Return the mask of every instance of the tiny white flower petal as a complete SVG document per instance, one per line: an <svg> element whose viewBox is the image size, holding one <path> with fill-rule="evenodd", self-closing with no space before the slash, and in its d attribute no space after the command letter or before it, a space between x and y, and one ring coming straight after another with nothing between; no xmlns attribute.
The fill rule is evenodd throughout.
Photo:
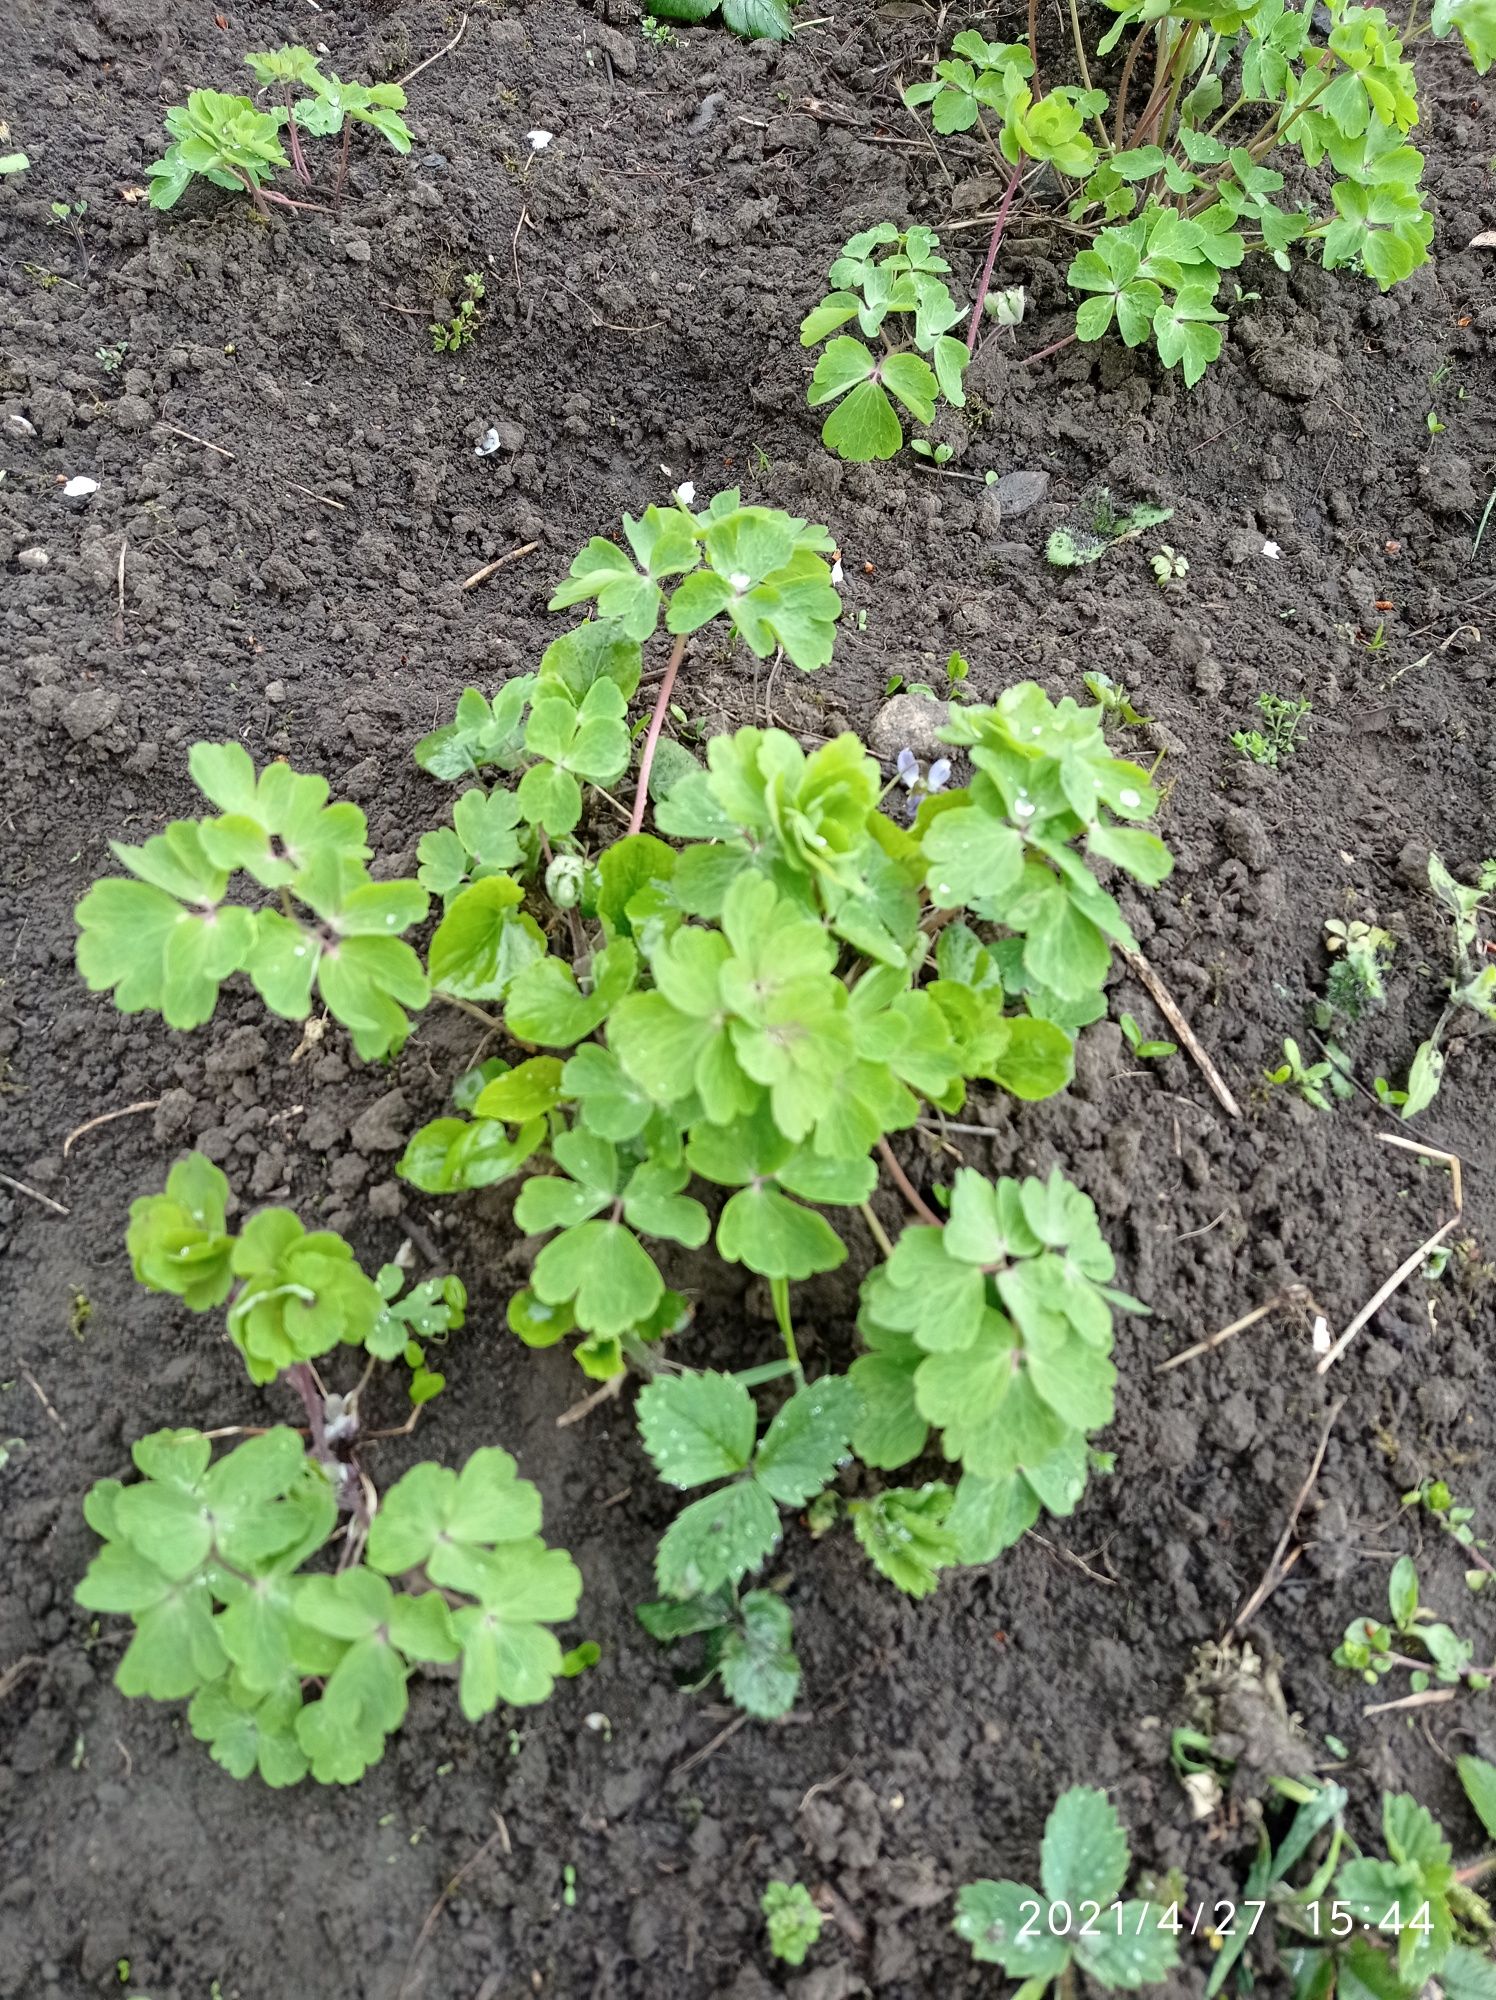
<svg viewBox="0 0 1496 2000"><path fill-rule="evenodd" d="M1319 1314L1314 1321L1312 1331L1312 1344L1314 1352L1319 1355L1325 1355L1332 1345L1329 1326L1324 1316Z"/></svg>
<svg viewBox="0 0 1496 2000"><path fill-rule="evenodd" d="M475 448L475 455L482 456L491 455L499 450L501 441L497 429L490 427Z"/></svg>
<svg viewBox="0 0 1496 2000"><path fill-rule="evenodd" d="M65 498L88 497L99 490L99 481L85 476L75 476L67 481L62 490Z"/></svg>
<svg viewBox="0 0 1496 2000"><path fill-rule="evenodd" d="M840 585L843 581L843 567L839 558L833 562L831 569L831 580L833 585Z"/></svg>
<svg viewBox="0 0 1496 2000"><path fill-rule="evenodd" d="M526 136L533 152L539 152L545 150L552 142L555 136L553 132L538 127L527 132Z"/></svg>
<svg viewBox="0 0 1496 2000"><path fill-rule="evenodd" d="M1280 559L1282 553L1280 545L1275 541L1269 540L1264 542L1262 552L1263 556L1275 561Z"/></svg>
<svg viewBox="0 0 1496 2000"><path fill-rule="evenodd" d="M677 489L675 497L683 505L689 507L695 501L695 488L693 482L685 481Z"/></svg>

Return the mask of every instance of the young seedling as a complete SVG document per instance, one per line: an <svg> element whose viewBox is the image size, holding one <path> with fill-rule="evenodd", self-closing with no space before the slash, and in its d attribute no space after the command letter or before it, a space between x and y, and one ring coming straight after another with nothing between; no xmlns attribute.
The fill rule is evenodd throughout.
<svg viewBox="0 0 1496 2000"><path fill-rule="evenodd" d="M124 340L95 350L95 356L104 372L109 375L117 373L121 367L129 344Z"/></svg>
<svg viewBox="0 0 1496 2000"><path fill-rule="evenodd" d="M137 1279L201 1312L226 1304L229 1332L256 1383L284 1376L304 1403L310 1436L277 1425L214 1457L214 1438L189 1428L157 1432L132 1447L137 1484L106 1478L90 1489L83 1511L104 1544L75 1593L88 1610L129 1615L136 1627L114 1677L122 1692L167 1701L190 1698L189 1728L229 1773L284 1787L310 1773L318 1783L353 1783L379 1758L406 1711L409 1675L421 1664L457 1665L462 1712L474 1721L503 1701L520 1705L545 1699L562 1667L561 1647L547 1627L574 1615L581 1581L569 1558L539 1541L540 1497L504 1451L478 1449L458 1474L431 1463L412 1468L378 1501L360 1458L362 1393L376 1359L401 1356L411 1328L436 1336L462 1324L465 1294L456 1279L428 1280L400 1299L401 1272L389 1265L371 1282L338 1235L306 1231L288 1209L263 1209L231 1232L227 1179L198 1154L173 1167L164 1193L134 1202L127 1244ZM326 1390L312 1364L340 1343L365 1348L371 1358L357 1387L345 1395ZM336 1570L307 1567L337 1544Z"/></svg>
<svg viewBox="0 0 1496 2000"><path fill-rule="evenodd" d="M1465 1570L1465 1583L1473 1591L1484 1589L1496 1571L1496 1566L1486 1552L1491 1543L1477 1537L1472 1524L1476 1510L1456 1503L1445 1481L1426 1478L1418 1486L1402 1495L1402 1505L1421 1507L1440 1529L1456 1543L1472 1566Z"/></svg>
<svg viewBox="0 0 1496 2000"><path fill-rule="evenodd" d="M858 234L846 244L828 274L833 288L801 324L800 341L805 348L828 342L816 365L807 396L811 408L835 404L822 427L822 441L845 461L866 462L894 457L904 443L903 428L893 398L919 423L933 422L937 400L964 407L963 375L970 357L965 343L949 332L962 316L943 279L951 267L939 253L939 237L931 230L917 227L901 233L889 222ZM862 339L838 332L855 319ZM934 448L926 454L943 464Z"/></svg>
<svg viewBox="0 0 1496 2000"><path fill-rule="evenodd" d="M643 38L662 49L679 45L679 39L670 28L653 15L647 13L641 18L640 29Z"/></svg>
<svg viewBox="0 0 1496 2000"><path fill-rule="evenodd" d="M1474 1666L1474 1643L1463 1638L1421 1603L1418 1571L1410 1556L1401 1556L1393 1566L1388 1589L1391 1625L1367 1617L1353 1620L1332 1657L1335 1665L1357 1672L1372 1686L1395 1668L1409 1671L1411 1692L1424 1693L1434 1681L1446 1685L1464 1685L1472 1692L1486 1692L1496 1674L1496 1664L1482 1669Z"/></svg>
<svg viewBox="0 0 1496 2000"><path fill-rule="evenodd" d="M1329 919L1325 924L1326 949L1334 960L1326 986L1325 1001L1327 1016L1322 1025L1328 1026L1338 1019L1354 1024L1386 1005L1385 969L1397 947L1397 938L1382 928L1357 920Z"/></svg>
<svg viewBox="0 0 1496 2000"><path fill-rule="evenodd" d="M954 1929L979 1962L998 1964L1007 1976L1023 1981L1021 1992L1031 2000L1050 1992L1071 1996L1077 1970L1105 1991L1132 1991L1162 1982L1179 1961L1176 1932L1184 1928L1178 1909L1142 1899L1120 1900L1132 1865L1129 1845L1115 1809L1100 1790L1075 1786L1060 1795L1049 1815L1041 1845L1040 1890L1012 1880L981 1880L959 1889Z"/></svg>
<svg viewBox="0 0 1496 2000"><path fill-rule="evenodd" d="M1177 1045L1168 1041L1145 1040L1137 1022L1131 1014L1124 1012L1119 1019L1119 1025L1124 1038L1132 1054L1140 1060L1162 1060L1178 1053Z"/></svg>
<svg viewBox="0 0 1496 2000"><path fill-rule="evenodd" d="M1283 1041L1284 1063L1277 1068L1263 1073L1269 1088L1287 1086L1297 1091L1304 1101L1317 1110L1329 1111L1335 1108L1322 1086L1328 1082L1333 1090L1341 1074L1330 1060L1326 1060L1312 1064L1305 1064L1297 1042L1289 1037Z"/></svg>
<svg viewBox="0 0 1496 2000"><path fill-rule="evenodd" d="M0 155L0 177L12 176L29 170L31 164L27 155L19 150Z"/></svg>
<svg viewBox="0 0 1496 2000"><path fill-rule="evenodd" d="M1128 689L1099 670L1085 671L1082 677L1087 690L1100 707L1108 720L1114 719L1125 726L1134 727L1146 726L1151 720L1138 712Z"/></svg>
<svg viewBox="0 0 1496 2000"><path fill-rule="evenodd" d="M1169 545L1164 544L1150 560L1150 566L1160 589L1168 589L1171 584L1183 580L1189 573L1189 564L1186 558L1177 552Z"/></svg>
<svg viewBox="0 0 1496 2000"><path fill-rule="evenodd" d="M1220 353L1226 314L1217 303L1223 277L1238 270L1249 251L1265 251L1284 270L1315 245L1326 269L1359 269L1386 291L1428 260L1433 223L1420 198L1423 157L1407 140L1418 119L1417 81L1405 51L1423 35L1459 33L1482 75L1496 56L1496 29L1486 0L1443 0L1426 16L1418 3L1398 28L1382 10L1335 0L1314 15L1294 9L1205 10L1173 0L1147 5L1120 3L1094 54L1103 61L1128 37L1112 94L1094 88L1079 9L1071 14L1076 81L1039 85L1033 45L990 44L976 31L960 32L932 78L904 92L910 106L928 105L936 134L971 132L1008 182L989 252L988 276L1022 174L1032 160L1043 163L1071 196L1066 220L1090 241L1069 264L1068 283L1082 298L1070 340L1097 341L1115 329L1129 348L1148 345L1192 386ZM1330 167L1328 196L1301 207L1285 199L1285 174L1265 163L1279 147L1292 148L1308 168Z"/></svg>
<svg viewBox="0 0 1496 2000"><path fill-rule="evenodd" d="M762 1896L760 1906L765 1917L771 1954L783 1963L799 1967L820 1937L824 1919L802 1882L787 1883L776 1880L769 1883Z"/></svg>
<svg viewBox="0 0 1496 2000"><path fill-rule="evenodd" d="M1289 698L1264 691L1256 697L1256 706L1264 720L1265 730L1236 731L1231 738L1232 745L1257 764L1276 769L1298 750L1298 730L1312 710L1308 698Z"/></svg>
<svg viewBox="0 0 1496 2000"><path fill-rule="evenodd" d="M469 346L475 338L482 317L478 307L487 294L481 273L470 272L463 275L463 295L449 321L431 323L429 328L435 353L457 353Z"/></svg>
<svg viewBox="0 0 1496 2000"><path fill-rule="evenodd" d="M1383 1084L1379 1093L1387 1103L1397 1103L1402 1119L1411 1119L1433 1102L1442 1082L1445 1064L1443 1044L1452 1025L1465 1010L1486 1022L1496 1021L1496 965L1481 953L1480 922L1488 898L1496 885L1496 859L1481 863L1474 888L1456 881L1438 855L1431 853L1428 865L1429 882L1436 896L1453 917L1452 974L1447 986L1448 1000L1431 1034L1416 1050L1405 1093L1392 1092Z"/></svg>

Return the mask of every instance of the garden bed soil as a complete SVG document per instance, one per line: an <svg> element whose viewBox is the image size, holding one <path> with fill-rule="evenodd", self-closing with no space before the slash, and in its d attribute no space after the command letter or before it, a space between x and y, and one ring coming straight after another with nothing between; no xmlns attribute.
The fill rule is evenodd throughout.
<svg viewBox="0 0 1496 2000"><path fill-rule="evenodd" d="M1244 1801L1196 1827L1167 1758L1197 1658L1263 1576L1335 1399L1344 1398L1299 1529L1307 1550L1249 1626L1304 1733L1243 1727L1238 1789L1340 1737L1362 1826L1384 1784L1416 1790L1473 1847L1445 1753L1496 1743L1479 1701L1366 1719L1367 1692L1328 1661L1347 1619L1382 1603L1389 1551L1418 1545L1397 1494L1437 1470L1495 1527L1496 1037L1462 1036L1420 1136L1464 1161L1463 1250L1440 1281L1404 1285L1326 1378L1315 1373L1313 1312L1338 1329L1450 1209L1444 1169L1382 1143L1395 1126L1363 1098L1322 1113L1261 1081L1324 981L1324 920L1359 915L1399 934L1388 1007L1352 1043L1362 1077L1400 1077L1436 1014L1448 936L1424 881L1428 847L1468 871L1496 836L1496 532L1472 547L1496 468L1496 258L1464 246L1495 221L1496 95L1447 44L1418 51L1437 260L1389 298L1354 277L1248 263L1224 358L1195 392L1114 344L1020 363L1063 331L1063 241L1032 214L1014 217L998 278L1029 286L1025 326L989 339L971 377L962 466L1048 473L1043 504L1002 520L985 489L916 467L842 468L818 444L795 329L846 235L887 216L942 224L961 288L975 281L992 187L965 141L933 154L895 95L961 19L909 4L841 8L782 49L700 29L655 46L625 5L472 5L461 43L411 85L412 157L359 153L344 213L261 224L233 198L194 192L168 217L126 198L159 148L161 110L197 84L239 88L241 50L312 37L345 75L397 77L451 40L460 18L441 5L212 8L179 0L12 0L0 110L33 171L0 187L0 406L35 428L2 432L4 949L0 956L0 1166L4 1284L0 1496L0 1996L347 2000L932 1995L998 1987L950 1934L950 1891L976 1874L1032 1874L1046 1808L1073 1781L1111 1788L1145 1869L1180 1868L1192 1900L1231 1893L1252 1845ZM393 1179L403 1135L439 1110L478 1030L433 1009L391 1072L360 1065L335 1027L314 1050L239 990L191 1037L87 995L72 968L72 904L125 840L195 809L186 746L219 737L320 772L367 810L380 872L402 872L449 797L408 755L462 691L528 667L556 628L543 607L575 549L686 477L828 521L842 546L846 606L835 666L812 679L693 659L678 699L705 730L775 717L812 737L870 726L890 675L935 682L958 647L983 698L1028 675L1058 696L1096 667L1132 688L1160 751L1172 880L1129 904L1141 939L1243 1103L1228 1117L1185 1057L1140 1064L1108 1023L1086 1031L1072 1092L1031 1108L977 1093L955 1150L987 1171L1065 1171L1097 1200L1126 1284L1154 1313L1120 1324L1116 1473L990 1568L951 1575L918 1607L875 1576L845 1531L819 1544L794 1523L770 1573L794 1606L805 1684L785 1724L736 1727L634 1625L671 1498L652 1479L623 1399L556 1427L587 1387L562 1350L531 1355L503 1331L503 1303L525 1267L505 1190L433 1203ZM385 1760L357 1789L272 1793L219 1772L175 1708L125 1702L111 1687L121 1630L71 1603L92 1545L79 1497L151 1428L263 1421L287 1399L254 1391L215 1328L134 1287L122 1246L127 1205L191 1145L222 1163L246 1202L274 1197L348 1232L371 1268L400 1247L407 1215L469 1284L471 1320L447 1352L448 1392L375 1472L502 1441L544 1492L547 1535L576 1553L601 1664L542 1708L463 1725L450 1686L423 1680ZM1101 490L1176 508L1167 529L1072 574L1044 562L1044 538ZM680 1267L699 1298L688 1358L747 1364L775 1346L760 1286ZM803 1972L767 1958L757 1899L770 1875L804 1878L834 1915ZM1313 702L1302 749L1274 773L1230 748L1264 688ZM808 1359L843 1366L867 1241L844 1273L802 1288ZM432 355L425 322L475 268L488 285L481 333L460 357ZM1293 1283L1313 1297L1169 1375L1156 1363ZM1425 1546L1427 1594L1492 1648L1496 1598L1466 1598L1455 1562ZM1147 557L1165 537L1190 563L1183 585L1160 590ZM1162 1030L1144 991L1122 975L1113 1005ZM1173 1990L1199 1993L1210 1954L1194 1946ZM461 580L525 543L535 549L469 592ZM48 204L87 201L76 235ZM955 1158L908 1154L926 1183Z"/></svg>

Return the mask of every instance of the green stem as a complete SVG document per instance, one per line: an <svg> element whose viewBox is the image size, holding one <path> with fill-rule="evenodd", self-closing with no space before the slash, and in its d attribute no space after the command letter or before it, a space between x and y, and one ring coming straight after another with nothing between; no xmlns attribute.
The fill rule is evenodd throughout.
<svg viewBox="0 0 1496 2000"><path fill-rule="evenodd" d="M1205 136L1213 137L1231 120L1247 101L1246 94L1242 93L1237 98L1206 130Z"/></svg>
<svg viewBox="0 0 1496 2000"><path fill-rule="evenodd" d="M775 1315L783 1340L786 1354L798 1387L803 1387L805 1380L790 1312L788 1278L770 1278L770 1289Z"/></svg>
<svg viewBox="0 0 1496 2000"><path fill-rule="evenodd" d="M1169 134L1176 106L1188 72L1187 58L1199 24L1193 21L1188 24L1177 48L1171 66L1171 85L1159 120L1158 143L1167 152L1169 145Z"/></svg>
<svg viewBox="0 0 1496 2000"><path fill-rule="evenodd" d="M1080 25L1077 0L1069 0L1069 15L1076 54L1084 88L1088 93L1093 88ZM1092 121L1098 136L1100 150L1103 157L1109 156L1112 150L1111 138L1099 113Z"/></svg>
<svg viewBox="0 0 1496 2000"><path fill-rule="evenodd" d="M870 1233L885 1259L893 1255L893 1244L867 1201L859 1204L859 1210Z"/></svg>

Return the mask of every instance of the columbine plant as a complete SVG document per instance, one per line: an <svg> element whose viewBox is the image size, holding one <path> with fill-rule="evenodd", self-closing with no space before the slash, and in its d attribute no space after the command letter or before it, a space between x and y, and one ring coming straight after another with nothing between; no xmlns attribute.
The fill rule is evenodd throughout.
<svg viewBox="0 0 1496 2000"><path fill-rule="evenodd" d="M1094 88L1078 10L1070 14L1079 82L1038 91L1033 46L990 43L973 30L959 34L932 79L905 91L906 103L928 107L937 134L973 132L1009 179L989 254L984 291L1018 182L1036 161L1068 184L1068 221L1094 238L1069 264L1068 284L1083 295L1073 337L1090 343L1115 330L1131 348L1150 343L1192 385L1222 350L1221 276L1261 250L1287 271L1294 248L1317 243L1324 267L1362 270L1385 291L1426 262L1434 224L1420 197L1423 157L1406 139L1418 116L1416 80L1405 50L1425 35L1459 33L1482 75L1496 56L1496 19L1487 0L1436 0L1427 16L1418 4L1399 27L1380 9L1334 0L1324 10L1259 0L1107 0L1115 19L1095 50L1103 58L1128 37L1114 96ZM1312 207L1284 200L1285 175L1266 163L1280 146L1291 146L1310 170L1328 167Z"/></svg>
<svg viewBox="0 0 1496 2000"><path fill-rule="evenodd" d="M943 279L951 266L939 254L939 237L926 227L901 232L887 222L851 238L829 270L832 290L803 321L799 337L804 348L828 342L816 364L807 398L812 409L835 403L822 428L822 440L843 459L862 462L893 457L905 442L894 397L917 422L931 423L938 399L964 407L963 375L969 358L967 345L949 332L962 316ZM863 340L837 332L855 319Z"/></svg>
<svg viewBox="0 0 1496 2000"><path fill-rule="evenodd" d="M231 1232L227 1179L200 1154L173 1167L164 1193L134 1202L127 1242L136 1278L201 1313L227 1304L228 1331L256 1383L285 1379L305 1405L309 1438L277 1425L214 1457L216 1436L185 1429L158 1431L131 1448L138 1482L99 1481L83 1510L104 1543L75 1594L88 1610L128 1615L136 1627L114 1676L124 1694L190 1702L188 1726L229 1773L285 1787L309 1773L320 1783L354 1783L379 1757L406 1712L408 1678L419 1665L457 1665L462 1713L474 1721L499 1705L544 1701L562 1670L562 1650L548 1627L575 1614L581 1581L569 1557L540 1541L541 1499L503 1450L480 1448L458 1474L432 1463L414 1466L378 1500L362 1459L362 1395L376 1361L406 1357L414 1333L441 1336L462 1324L465 1296L457 1279L429 1279L402 1297L398 1266L369 1279L339 1235L307 1231L289 1209L264 1208ZM345 1394L326 1391L314 1363L342 1344L364 1349L370 1360L357 1386ZM430 1396L417 1375L410 1391L418 1406ZM336 1552L336 1569L308 1567Z"/></svg>
<svg viewBox="0 0 1496 2000"><path fill-rule="evenodd" d="M202 89L191 92L185 105L170 108L164 122L172 141L163 158L147 167L151 205L164 209L174 206L196 175L222 187L247 191L260 214L267 215L269 202L292 208L312 206L265 187L276 172L290 167L304 187L314 182L301 142L301 132L318 137L343 135L332 204L341 203L355 124L375 130L399 153L408 153L413 140L399 113L406 105L405 93L397 83L362 85L323 74L313 53L301 46L284 46L275 51L245 55L258 83L280 101L263 111L248 97ZM283 134L289 147L289 159L281 142Z"/></svg>
<svg viewBox="0 0 1496 2000"><path fill-rule="evenodd" d="M1112 1261L1087 1198L1066 1183L956 1177L948 1219L934 1210L893 1154L888 1137L961 1108L973 1083L1040 1100L1070 1080L1075 1031L1102 1015L1112 949L1133 939L1097 867L1157 884L1172 864L1146 822L1157 800L1140 768L1110 755L1099 710L1052 702L1032 683L956 711L942 734L968 782L922 796L911 826L883 811L884 775L851 734L807 752L785 731L747 727L710 742L705 766L660 736L688 636L708 626L812 670L829 659L839 603L823 558L828 531L725 494L694 514L687 499L624 524L631 551L594 539L552 602L600 610L490 699L473 689L415 753L426 770L464 785L450 824L419 842L420 882L370 881L362 813L279 764L257 776L239 746L197 746L192 769L222 813L116 852L136 879L102 881L80 903L79 965L91 985L186 1028L210 1017L221 981L242 969L276 1011L305 1019L314 989L368 1060L395 1052L432 995L475 1014L510 1046L456 1081L454 1111L413 1134L398 1170L432 1193L524 1179L513 1214L537 1250L508 1320L535 1347L573 1338L590 1375L653 1370L656 1347L691 1318L670 1260L705 1246L767 1284L785 1355L737 1376L672 1371L640 1395L643 1441L666 1481L702 1492L663 1540L657 1566L670 1638L707 1634L710 1665L736 1700L789 1703L798 1677L784 1604L767 1591L735 1592L778 1545L781 1509L813 1503L853 1449L875 1468L909 1464L933 1427L960 1477L855 1502L853 1530L882 1573L917 1596L953 1561L989 1561L1047 1507L1068 1513L1085 1485L1088 1432L1111 1419L1111 1363ZM856 1210L887 1259L864 1288L866 1355L847 1378L806 1379L790 1288L847 1260L836 1210ZM675 639L638 761L630 831L618 839L599 795L628 771L643 650L662 624ZM894 1245L870 1206L881 1164L919 1221ZM402 936L434 897L444 905L422 963ZM255 910L224 900L235 867L278 899ZM790 1394L760 1434L752 1392L787 1377Z"/></svg>

